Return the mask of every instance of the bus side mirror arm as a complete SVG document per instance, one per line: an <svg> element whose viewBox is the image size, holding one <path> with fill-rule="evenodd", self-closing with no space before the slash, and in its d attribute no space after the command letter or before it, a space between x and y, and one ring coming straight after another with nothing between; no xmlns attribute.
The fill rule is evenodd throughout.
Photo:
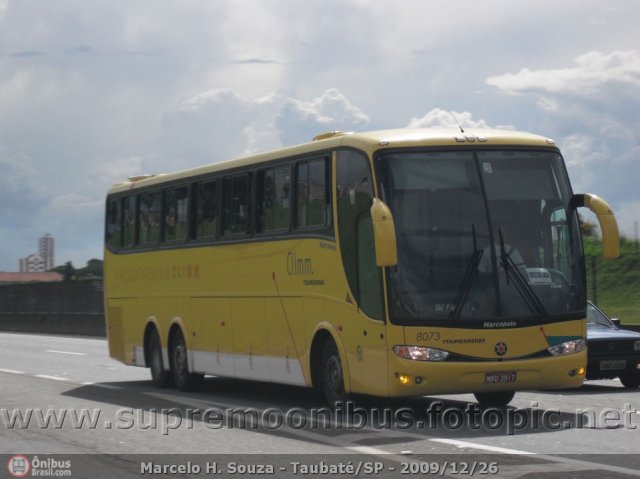
<svg viewBox="0 0 640 479"><path fill-rule="evenodd" d="M618 225L612 210L608 203L604 200L593 194L586 193L574 195L571 200L570 205L575 209L579 207L586 207L596 215L602 234L603 257L610 259L618 258L620 255L619 242L620 244Z"/></svg>
<svg viewBox="0 0 640 479"><path fill-rule="evenodd" d="M370 210L373 224L376 259L376 264L380 267L397 265L397 248L394 221L391 211L387 205L378 198L374 198L373 203Z"/></svg>

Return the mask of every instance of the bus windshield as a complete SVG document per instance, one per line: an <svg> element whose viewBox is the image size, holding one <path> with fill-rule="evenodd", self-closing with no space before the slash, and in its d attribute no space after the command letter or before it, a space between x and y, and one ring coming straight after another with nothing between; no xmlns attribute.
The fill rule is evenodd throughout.
<svg viewBox="0 0 640 479"><path fill-rule="evenodd" d="M388 282L390 317L393 322L409 323L435 320L439 322L524 320L546 322L584 311L585 294L582 251L577 216L570 207L571 190L561 156L554 150L483 150L477 151L397 151L380 154L377 161L383 195L394 215L398 249L398 265L388 269Z"/></svg>

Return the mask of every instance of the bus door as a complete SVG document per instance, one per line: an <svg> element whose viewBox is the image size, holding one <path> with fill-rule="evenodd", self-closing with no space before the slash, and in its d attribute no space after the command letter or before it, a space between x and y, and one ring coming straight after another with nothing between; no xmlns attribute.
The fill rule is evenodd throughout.
<svg viewBox="0 0 640 479"><path fill-rule="evenodd" d="M336 152L336 190L334 195L336 199L338 235L343 266L356 313L345 320L345 327L349 327L350 334L342 336L349 363L352 390L357 391L362 390L372 394L387 395L387 345L381 270L376 264L372 221L370 211L374 195L373 184L368 158L361 153L350 150Z"/></svg>

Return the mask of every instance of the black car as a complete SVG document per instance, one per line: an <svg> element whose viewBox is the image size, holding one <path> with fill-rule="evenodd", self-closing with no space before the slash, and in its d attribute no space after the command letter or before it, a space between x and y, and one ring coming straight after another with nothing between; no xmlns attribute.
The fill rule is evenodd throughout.
<svg viewBox="0 0 640 479"><path fill-rule="evenodd" d="M640 384L640 333L632 331L621 329L598 308L588 301L587 310L587 340L588 354L587 379L610 379L619 378L623 385L628 388L637 388Z"/></svg>

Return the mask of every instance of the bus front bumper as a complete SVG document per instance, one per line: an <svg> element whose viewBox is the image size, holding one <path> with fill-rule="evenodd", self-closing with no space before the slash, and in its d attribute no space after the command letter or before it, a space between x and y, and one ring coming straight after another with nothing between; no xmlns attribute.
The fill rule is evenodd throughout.
<svg viewBox="0 0 640 479"><path fill-rule="evenodd" d="M587 359L586 351L568 355L544 358L469 362L433 362L417 361L400 358L390 351L389 388L389 396L396 397L501 391L512 391L532 389L551 389L576 388L582 386L585 376Z"/></svg>

